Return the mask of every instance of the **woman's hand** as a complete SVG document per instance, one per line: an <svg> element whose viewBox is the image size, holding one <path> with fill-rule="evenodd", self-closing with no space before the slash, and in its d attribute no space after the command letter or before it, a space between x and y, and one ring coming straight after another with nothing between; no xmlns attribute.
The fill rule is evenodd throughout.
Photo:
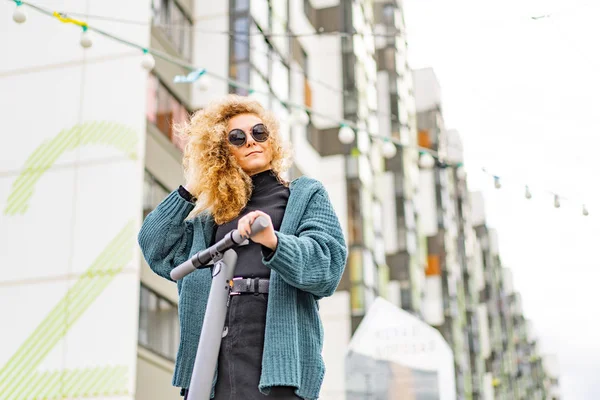
<svg viewBox="0 0 600 400"><path fill-rule="evenodd" d="M261 216L265 217L268 221L268 226L259 233L256 234L250 239L254 242L263 245L272 250L276 249L278 240L275 234L271 218L268 214L257 210L258 211L253 211L243 216L238 222L238 228L239 233L249 237L251 232L251 225L255 219Z"/></svg>

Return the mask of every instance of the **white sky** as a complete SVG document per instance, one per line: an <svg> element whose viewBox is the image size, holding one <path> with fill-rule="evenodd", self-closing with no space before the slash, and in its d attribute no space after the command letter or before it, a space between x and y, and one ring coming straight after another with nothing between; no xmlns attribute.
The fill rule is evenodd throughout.
<svg viewBox="0 0 600 400"><path fill-rule="evenodd" d="M411 68L433 67L441 84L445 122L448 128L456 128L463 138L470 186L484 190L489 224L498 229L501 255L505 266L512 268L516 289L521 292L526 317L532 319L544 352L557 354L560 365L561 389L565 399L600 399L600 258L600 195L597 152L600 141L600 79L599 24L600 2L596 0L539 0L507 0L494 2L477 0L404 0ZM481 166L504 178L501 190L493 189L493 178L480 173ZM551 190L577 202L564 200L561 209L553 208L553 196L540 190ZM525 200L524 184L530 184L534 199ZM586 218L580 213L583 201L588 205L590 216ZM551 15L535 21L529 17Z"/></svg>

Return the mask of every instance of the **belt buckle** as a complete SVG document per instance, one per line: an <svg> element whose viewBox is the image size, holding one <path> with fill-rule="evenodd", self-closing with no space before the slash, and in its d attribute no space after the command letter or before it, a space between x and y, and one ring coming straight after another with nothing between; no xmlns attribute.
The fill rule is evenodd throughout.
<svg viewBox="0 0 600 400"><path fill-rule="evenodd" d="M232 296L239 295L242 293L240 292L235 292L233 291L234 281L242 280L246 278L240 277L234 277L230 282L230 291L229 295Z"/></svg>

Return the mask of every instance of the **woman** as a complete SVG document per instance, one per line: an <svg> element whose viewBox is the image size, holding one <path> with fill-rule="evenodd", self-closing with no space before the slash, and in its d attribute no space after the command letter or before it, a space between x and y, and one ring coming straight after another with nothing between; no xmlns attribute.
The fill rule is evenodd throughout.
<svg viewBox="0 0 600 400"><path fill-rule="evenodd" d="M214 399L261 399L265 396L289 399L317 399L324 375L324 364L321 356L323 336L317 300L334 293L344 269L347 251L340 225L324 188L318 181L302 177L288 184L282 180L281 173L286 159L275 118L257 102L245 97L231 95L195 114L182 132L189 137L184 154L185 185L174 191L145 219L138 238L145 258L154 272L169 280L171 269L222 238L233 228L249 234L251 223L259 216L267 216L270 225L247 244L237 249L238 258L213 389ZM210 270L204 269L193 272L178 282L181 335L173 382L186 396L190 381L211 282Z"/></svg>

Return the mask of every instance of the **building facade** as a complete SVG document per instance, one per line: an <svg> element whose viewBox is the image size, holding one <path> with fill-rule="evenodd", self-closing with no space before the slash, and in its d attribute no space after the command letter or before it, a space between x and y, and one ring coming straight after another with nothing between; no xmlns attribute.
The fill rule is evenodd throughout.
<svg viewBox="0 0 600 400"><path fill-rule="evenodd" d="M0 318L14 329L2 332L8 346L0 347L0 393L11 399L89 397L124 399L178 398L179 390L170 385L179 338L176 285L154 274L143 259L134 240L144 217L182 182L182 143L174 128L196 110L230 92L254 97L279 117L282 137L293 147L294 159L287 180L306 174L324 183L340 220L350 249L347 267L336 294L319 302L325 333L324 357L327 368L321 399L350 399L347 364L365 369L361 363L346 363L352 337L380 296L402 311L401 316L421 330L423 321L437 328L452 353L444 350L444 360L452 364L456 380L447 398L541 398L557 391L557 374L542 357L520 309L520 298L509 288L491 232L476 212L459 167L421 166L418 145L460 163L463 157L449 150L458 137L444 127L437 80L410 71L406 54L407 42L401 1L269 0L210 2L203 0L158 0L126 5L112 1L91 0L68 10L78 14L114 15L116 9L121 19L151 21L147 26L92 19L89 24L213 73L209 91L205 77L193 83L175 83L174 77L190 73L188 69L156 57L152 71L142 69L143 52L92 33L93 47L84 50L74 41L81 33L31 9L24 25L12 24L0 40L1 53L11 55L0 67L0 97L14 112L6 118L13 135L3 137L0 147L0 235L9 250L0 253L1 265L17 265L1 277L0 298L8 305L21 298L18 307L3 308ZM355 139L344 144L338 136L342 125L354 125ZM403 144L386 160L383 149L388 138ZM385 366L387 384L406 370ZM430 365L415 375L429 380L437 365ZM31 243L44 262L23 257L33 251ZM6 2L0 6L7 16L15 5ZM40 34L52 39L47 46L38 39Z"/></svg>

